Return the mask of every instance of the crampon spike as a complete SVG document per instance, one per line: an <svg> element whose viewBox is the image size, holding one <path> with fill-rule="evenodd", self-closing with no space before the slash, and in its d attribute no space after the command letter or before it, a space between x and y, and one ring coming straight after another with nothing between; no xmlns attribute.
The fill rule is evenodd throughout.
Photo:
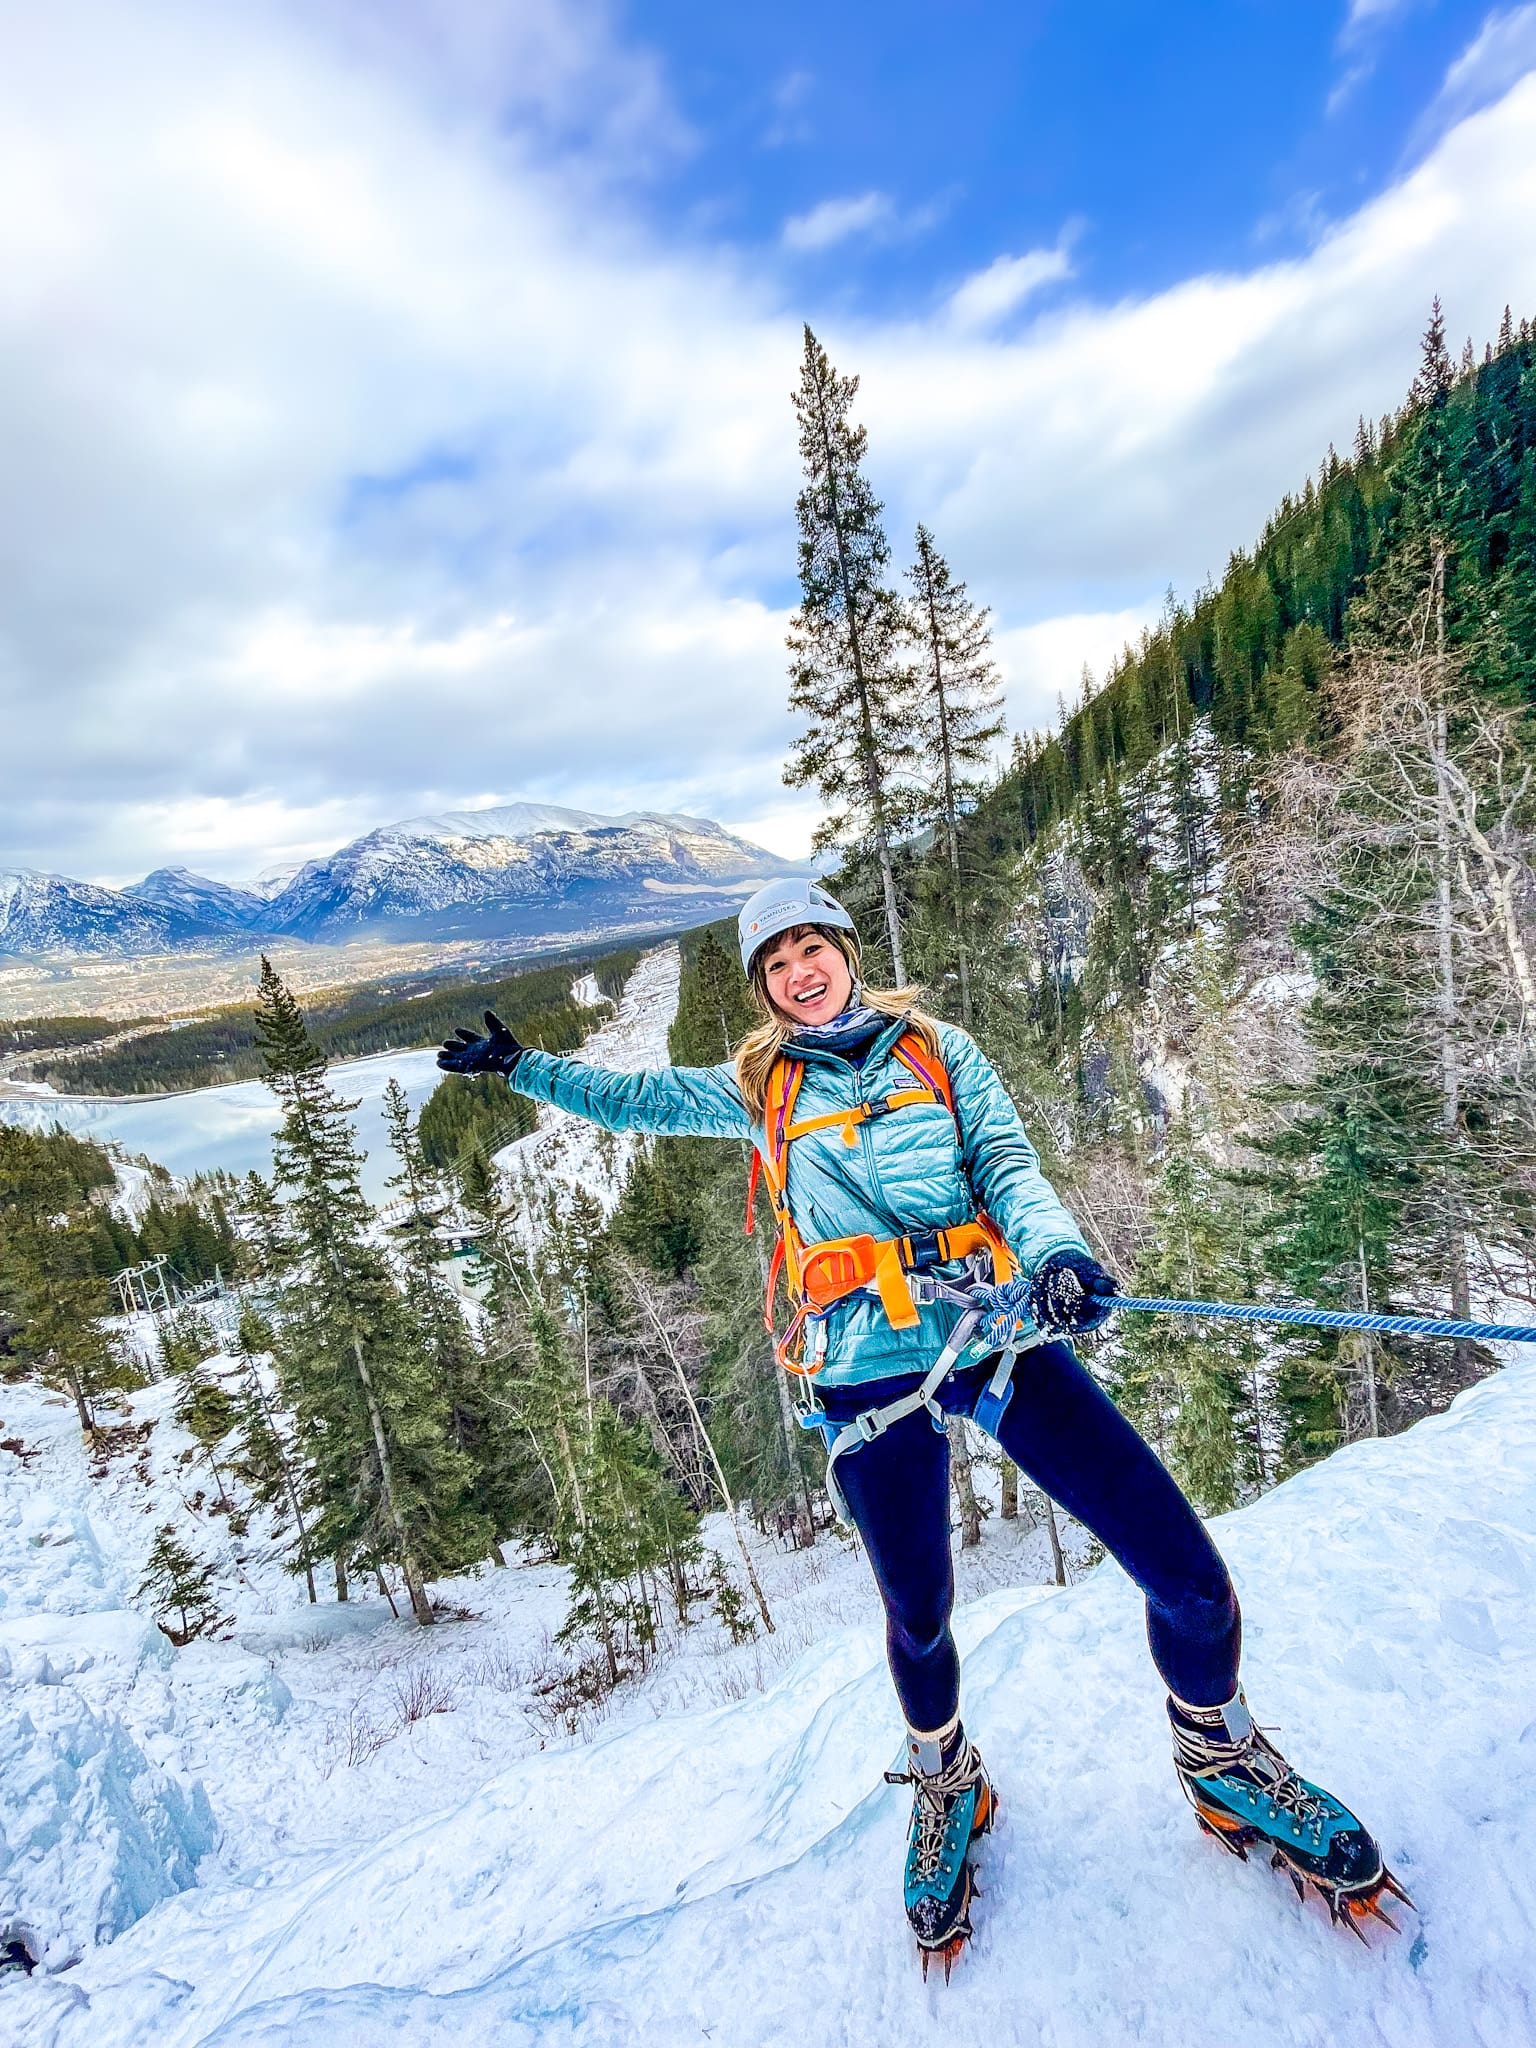
<svg viewBox="0 0 1536 2048"><path fill-rule="evenodd" d="M1412 1910L1417 1911L1412 1900L1390 1870L1383 1868L1381 1881L1384 1888Z"/></svg>
<svg viewBox="0 0 1536 2048"><path fill-rule="evenodd" d="M959 1929L948 1942L934 1947L924 1947L920 1949L920 1956L923 1980L926 1984L930 1965L934 1960L942 1961L945 1984L949 1982L953 1965L963 1950L971 1931L968 1925Z"/></svg>

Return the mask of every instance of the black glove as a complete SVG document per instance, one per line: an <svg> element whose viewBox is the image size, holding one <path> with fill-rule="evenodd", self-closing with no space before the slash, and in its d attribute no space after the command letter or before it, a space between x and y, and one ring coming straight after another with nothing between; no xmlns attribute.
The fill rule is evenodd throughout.
<svg viewBox="0 0 1536 2048"><path fill-rule="evenodd" d="M487 1035L481 1036L468 1028L460 1027L454 1037L444 1042L437 1055L438 1068L454 1073L499 1072L510 1077L525 1049L492 1010L483 1013Z"/></svg>
<svg viewBox="0 0 1536 2048"><path fill-rule="evenodd" d="M1063 1250L1048 1254L1036 1271L1030 1286L1029 1309L1031 1320L1041 1329L1071 1334L1087 1332L1099 1327L1110 1315L1119 1290L1117 1281L1085 1251Z"/></svg>

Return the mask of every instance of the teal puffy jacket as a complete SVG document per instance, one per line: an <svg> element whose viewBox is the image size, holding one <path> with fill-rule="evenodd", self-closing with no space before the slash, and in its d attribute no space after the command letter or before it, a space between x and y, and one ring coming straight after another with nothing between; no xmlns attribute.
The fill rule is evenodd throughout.
<svg viewBox="0 0 1536 2048"><path fill-rule="evenodd" d="M1039 1168L1038 1157L994 1069L967 1033L946 1023L939 1034L957 1114L940 1103L911 1105L860 1124L857 1147L848 1147L837 1127L800 1136L789 1145L787 1192L791 1215L804 1244L866 1232L880 1239L959 1224L983 1208L1000 1229L1026 1277L1053 1251L1087 1249L1081 1234ZM616 1073L530 1049L519 1058L511 1086L612 1130L766 1141L746 1108L731 1065ZM817 1384L849 1384L926 1370L942 1347L960 1312L944 1303L923 1308L918 1327L894 1330L875 1298L859 1294L828 1311L826 1353ZM912 1075L891 1050L905 1028L898 1019L880 1034L859 1067L834 1052L793 1048L806 1067L795 1109L796 1121L870 1102L912 1085Z"/></svg>

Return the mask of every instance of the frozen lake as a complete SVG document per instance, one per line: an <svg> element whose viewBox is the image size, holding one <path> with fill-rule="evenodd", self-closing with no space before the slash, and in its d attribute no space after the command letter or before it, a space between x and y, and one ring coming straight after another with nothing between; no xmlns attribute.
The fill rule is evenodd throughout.
<svg viewBox="0 0 1536 2048"><path fill-rule="evenodd" d="M181 1177L220 1168L240 1176L252 1169L270 1173L272 1136L280 1119L275 1101L263 1081L247 1081L141 1102L47 1096L0 1099L0 1119L38 1130L57 1125L100 1142L115 1141L130 1152L144 1155ZM441 1077L435 1065L435 1048L376 1055L332 1067L331 1084L342 1099L359 1103L352 1119L367 1157L362 1174L365 1191L375 1203L385 1198L385 1183L394 1168L382 1116L382 1095L391 1076L400 1080L414 1112L420 1110Z"/></svg>

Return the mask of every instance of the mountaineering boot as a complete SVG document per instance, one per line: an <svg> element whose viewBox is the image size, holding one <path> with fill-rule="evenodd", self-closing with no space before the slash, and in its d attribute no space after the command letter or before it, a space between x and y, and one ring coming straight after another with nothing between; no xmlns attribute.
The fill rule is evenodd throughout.
<svg viewBox="0 0 1536 2048"><path fill-rule="evenodd" d="M907 1771L885 1773L887 1782L915 1787L904 1877L905 1909L919 1946L924 1978L935 1955L942 1960L947 1982L953 1962L972 1931L968 1912L974 1888L968 1852L974 1839L990 1830L997 1812L997 1800L979 1753L956 1718L948 1728L929 1735L909 1734Z"/></svg>
<svg viewBox="0 0 1536 2048"><path fill-rule="evenodd" d="M1379 1845L1354 1815L1329 1793L1300 1777L1253 1721L1241 1689L1222 1707L1196 1708L1169 1696L1168 1705L1178 1776L1203 1828L1243 1861L1254 1842L1269 1847L1271 1867L1286 1870L1300 1898L1309 1883L1324 1899L1334 1922L1342 1921L1364 1940L1358 1921L1370 1915L1396 1926L1378 1902L1385 1891L1412 1905L1412 1901L1384 1865Z"/></svg>

